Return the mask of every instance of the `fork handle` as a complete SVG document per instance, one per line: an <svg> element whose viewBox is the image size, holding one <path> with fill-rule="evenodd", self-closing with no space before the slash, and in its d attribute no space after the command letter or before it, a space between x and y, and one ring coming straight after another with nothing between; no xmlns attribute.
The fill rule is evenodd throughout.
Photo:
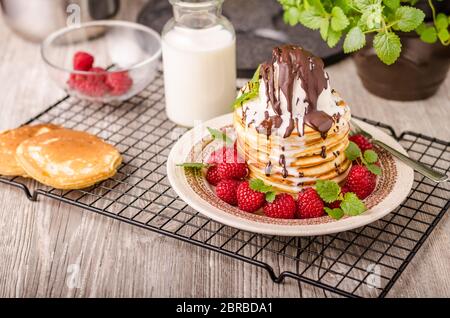
<svg viewBox="0 0 450 318"><path fill-rule="evenodd" d="M439 172L417 161L410 158L384 143L378 140L372 140L372 142L378 145L386 150L406 164L424 176L427 177L436 182L441 182L448 181L449 177L445 174Z"/></svg>

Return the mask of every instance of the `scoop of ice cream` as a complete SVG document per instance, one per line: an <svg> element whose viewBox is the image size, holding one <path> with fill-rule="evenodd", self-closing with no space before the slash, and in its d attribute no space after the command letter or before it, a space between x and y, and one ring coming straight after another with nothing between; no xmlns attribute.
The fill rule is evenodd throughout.
<svg viewBox="0 0 450 318"><path fill-rule="evenodd" d="M286 46L275 47L272 54L272 59L260 66L259 92L257 97L247 101L242 106L242 118L247 126L254 125L259 132L269 135L275 134L287 138L296 130L301 137L304 133L305 124L325 136L333 124L333 119L345 112L344 108L338 106L339 100L332 92L329 82L328 74L324 71L323 61L309 52L297 46L285 45ZM249 88L244 87L243 91Z"/></svg>

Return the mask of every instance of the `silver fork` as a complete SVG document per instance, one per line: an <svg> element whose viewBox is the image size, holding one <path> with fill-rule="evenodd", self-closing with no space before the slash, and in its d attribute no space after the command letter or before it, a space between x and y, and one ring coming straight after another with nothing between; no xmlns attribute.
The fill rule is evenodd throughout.
<svg viewBox="0 0 450 318"><path fill-rule="evenodd" d="M445 174L439 172L417 161L412 159L389 146L383 142L379 140L373 138L371 134L364 130L353 120L351 120L351 124L355 133L361 134L368 138L372 143L377 145L383 148L399 159L406 164L424 176L436 182L444 182L449 180L449 176Z"/></svg>

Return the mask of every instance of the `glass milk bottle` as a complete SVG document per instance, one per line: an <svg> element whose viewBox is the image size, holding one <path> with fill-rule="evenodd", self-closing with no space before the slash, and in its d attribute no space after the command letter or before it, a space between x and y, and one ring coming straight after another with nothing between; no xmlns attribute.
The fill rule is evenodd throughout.
<svg viewBox="0 0 450 318"><path fill-rule="evenodd" d="M162 32L162 44L164 75L166 110L169 119L180 125L191 126L200 121L204 121L232 111L232 104L236 97L236 53L235 34L232 24L220 14L223 0L169 0L173 7L174 17L168 21Z"/></svg>

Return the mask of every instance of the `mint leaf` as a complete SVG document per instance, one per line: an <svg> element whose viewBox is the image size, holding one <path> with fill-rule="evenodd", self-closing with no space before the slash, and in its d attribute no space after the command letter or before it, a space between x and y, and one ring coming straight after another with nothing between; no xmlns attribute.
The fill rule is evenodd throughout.
<svg viewBox="0 0 450 318"><path fill-rule="evenodd" d="M313 8L303 11L301 11L298 18L299 22L305 26L306 27L315 30L319 29L322 22L323 18L319 12Z"/></svg>
<svg viewBox="0 0 450 318"><path fill-rule="evenodd" d="M393 10L396 10L400 5L400 0L383 0L383 3L389 8Z"/></svg>
<svg viewBox="0 0 450 318"><path fill-rule="evenodd" d="M449 31L446 29L441 29L438 33L438 38L439 38L441 42L445 42L449 40L450 36Z"/></svg>
<svg viewBox="0 0 450 318"><path fill-rule="evenodd" d="M359 215L364 212L366 208L364 204L355 194L351 192L347 192L344 197L343 201L342 201L340 206L343 211L346 215L354 216Z"/></svg>
<svg viewBox="0 0 450 318"><path fill-rule="evenodd" d="M235 100L233 104L233 108L236 109L242 106L243 103L247 101L257 97L259 94L259 87L260 69L261 65L259 65L254 74L251 80L246 84L248 89L248 91L243 93Z"/></svg>
<svg viewBox="0 0 450 318"><path fill-rule="evenodd" d="M327 43L330 48L333 48L339 41L341 37L342 33L341 31L335 31L331 28L330 27L328 34Z"/></svg>
<svg viewBox="0 0 450 318"><path fill-rule="evenodd" d="M196 169L194 170L205 168L209 166L209 165L201 163L198 163L189 162L185 163L178 164L176 165L185 168L192 169Z"/></svg>
<svg viewBox="0 0 450 318"><path fill-rule="evenodd" d="M276 196L276 193L272 191L268 191L270 192L265 193L265 200L270 203L271 203L275 200Z"/></svg>
<svg viewBox="0 0 450 318"><path fill-rule="evenodd" d="M272 186L268 185L265 184L262 180L258 179L252 179L249 181L249 185L250 189L260 192L265 193L271 192L272 190Z"/></svg>
<svg viewBox="0 0 450 318"><path fill-rule="evenodd" d="M251 83L255 84L259 84L260 72L261 64L259 64L251 80Z"/></svg>
<svg viewBox="0 0 450 318"><path fill-rule="evenodd" d="M303 2L305 2L305 8L309 9L310 8L314 9L317 12L321 15L323 15L327 14L327 13L322 3L323 3L323 0L308 0ZM297 2L299 2L298 0Z"/></svg>
<svg viewBox="0 0 450 318"><path fill-rule="evenodd" d="M299 10L295 7L291 7L288 9L284 11L283 18L284 22L292 26L296 25L299 21Z"/></svg>
<svg viewBox="0 0 450 318"><path fill-rule="evenodd" d="M252 190L260 192L265 194L265 198L267 202L272 202L275 200L276 194L273 190L272 186L268 185L265 184L262 180L258 179L251 179L249 182L249 186Z"/></svg>
<svg viewBox="0 0 450 318"><path fill-rule="evenodd" d="M415 30L418 35L420 35L424 32L427 27L425 23L421 23L416 29L417 30Z"/></svg>
<svg viewBox="0 0 450 318"><path fill-rule="evenodd" d="M344 13L348 13L351 9L351 7L349 1L352 1L350 0L336 0L335 2L335 6L337 6L341 8L344 12Z"/></svg>
<svg viewBox="0 0 450 318"><path fill-rule="evenodd" d="M350 30L347 34L344 41L343 48L345 53L350 53L358 50L362 48L366 43L366 39L364 34L361 29L357 26L350 29Z"/></svg>
<svg viewBox="0 0 450 318"><path fill-rule="evenodd" d="M344 215L344 213L342 209L338 208L330 209L332 208L324 207L325 211L328 215L334 219L338 220L342 218Z"/></svg>
<svg viewBox="0 0 450 318"><path fill-rule="evenodd" d="M397 26L400 31L407 32L411 31L416 28L423 22L425 15L422 10L416 8L405 6L401 6L396 10L395 15L395 20L398 20Z"/></svg>
<svg viewBox="0 0 450 318"><path fill-rule="evenodd" d="M341 8L334 6L331 12L331 28L335 31L341 31L345 29L349 24L349 21L347 17Z"/></svg>
<svg viewBox="0 0 450 318"><path fill-rule="evenodd" d="M366 162L370 164L370 163L374 163L378 161L378 156L376 152L372 150L366 150L364 153L364 158Z"/></svg>
<svg viewBox="0 0 450 318"><path fill-rule="evenodd" d="M437 40L437 33L435 28L431 26L432 27L428 27L424 30L422 32L420 35L420 39L424 42L431 44L436 42Z"/></svg>
<svg viewBox="0 0 450 318"><path fill-rule="evenodd" d="M367 164L365 165L368 170L372 173L376 175L380 175L382 172L381 168L378 165L374 164Z"/></svg>
<svg viewBox="0 0 450 318"><path fill-rule="evenodd" d="M357 6L355 7L363 11L370 9L374 6L381 6L381 0L353 0L353 3Z"/></svg>
<svg viewBox="0 0 450 318"><path fill-rule="evenodd" d="M216 140L222 141L229 145L233 144L233 140L227 136L226 135L226 134L219 130L208 127L207 128L212 137Z"/></svg>
<svg viewBox="0 0 450 318"><path fill-rule="evenodd" d="M365 4L359 9L362 11L360 22L362 25L367 26L367 29L379 28L383 19L382 11L383 8L381 4L381 0L369 0L367 1L361 1Z"/></svg>
<svg viewBox="0 0 450 318"><path fill-rule="evenodd" d="M374 2L373 0L353 0L354 3L357 9L364 10L367 9L371 4L372 6ZM376 0L375 0L376 3L378 1Z"/></svg>
<svg viewBox="0 0 450 318"><path fill-rule="evenodd" d="M361 156L361 151L357 144L351 141L350 141L348 146L347 147L344 152L348 160L353 161L355 160Z"/></svg>
<svg viewBox="0 0 450 318"><path fill-rule="evenodd" d="M328 180L317 180L316 183L316 190L319 195L324 202L330 203L337 200L339 196L340 192L340 187L336 182Z"/></svg>
<svg viewBox="0 0 450 318"><path fill-rule="evenodd" d="M234 109L241 107L243 103L247 101L257 97L258 95L258 91L250 91L240 95L235 101L233 104Z"/></svg>
<svg viewBox="0 0 450 318"><path fill-rule="evenodd" d="M439 13L438 15L437 13L435 25L438 30L447 29L449 25L449 21L447 17L444 13Z"/></svg>
<svg viewBox="0 0 450 318"><path fill-rule="evenodd" d="M323 40L326 41L328 36L329 25L330 23L328 19L323 19L320 26L320 34Z"/></svg>
<svg viewBox="0 0 450 318"><path fill-rule="evenodd" d="M402 44L401 46L400 38L395 33L391 32L386 33L384 32L380 32L374 37L373 44L376 53L380 60L386 64L389 65L393 64L398 58L400 55Z"/></svg>

